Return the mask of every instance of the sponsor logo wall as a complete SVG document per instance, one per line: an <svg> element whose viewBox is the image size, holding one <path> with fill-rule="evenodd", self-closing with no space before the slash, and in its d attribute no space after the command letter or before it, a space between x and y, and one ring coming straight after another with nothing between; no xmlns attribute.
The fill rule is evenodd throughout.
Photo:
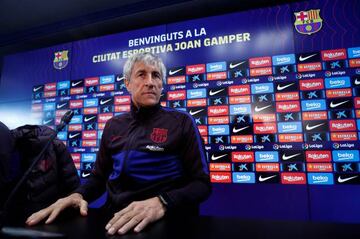
<svg viewBox="0 0 360 239"><path fill-rule="evenodd" d="M75 113L72 121L58 136L68 147L81 177L86 179L92 170L106 121L112 117L129 111L131 100L125 87L122 75L122 67L126 59L132 54L139 51L151 51L163 58L168 70L161 103L165 106L188 112L193 118L204 141L210 174L214 189L212 196L201 206L206 215L240 216L246 218L266 218L286 220L322 220L359 222L360 206L352 199L360 197L359 147L360 127L360 34L358 34L360 2L355 0L313 1L304 1L272 7L163 25L74 42L4 57L0 85L0 120L4 122L10 113L16 113L8 122L24 119L22 124L28 124L31 117L23 118L30 114L37 123L55 127L64 113L71 108ZM155 143L147 150L159 150Z"/></svg>
<svg viewBox="0 0 360 239"><path fill-rule="evenodd" d="M193 117L205 144L212 183L255 184L312 184L316 185L349 184L360 184L359 164L360 110L360 40L358 45L338 44L337 48L325 48L304 50L304 39L312 39L326 33L326 8L301 9L291 10L285 8L267 10L289 18L281 23L275 17L266 20L269 24L272 20L277 27L264 26L264 19L256 17L257 9L241 14L233 14L169 25L167 29L162 26L73 43L73 53L66 49L58 50L52 54L53 66L58 71L66 70L73 55L74 68L69 79L32 85L32 115L40 119L42 124L55 127L64 113L70 109L76 113L69 125L58 136L70 149L79 172L83 179L87 177L95 160L105 122L112 117L129 111L131 100L125 86L120 67L131 54L140 51L150 51L162 56L168 68L166 83L161 99L161 105L188 112ZM253 21L246 26L230 25L224 26L223 22L249 18ZM271 30L281 36L271 35L260 43L259 32ZM109 45L117 45L121 43L118 51L109 52ZM97 45L89 51L84 50L84 45ZM261 44L265 44L261 51L257 50ZM290 40L281 42L282 37Z"/></svg>
<svg viewBox="0 0 360 239"><path fill-rule="evenodd" d="M356 48L328 49L317 52L277 55L227 61L203 62L193 65L169 67L166 84L161 100L161 105L188 112L193 118L205 143L211 178L212 183L262 183L327 185L332 184L358 184L360 180L359 166L360 96L360 76L358 66L350 65L350 61L360 61L354 53L360 50ZM70 108L76 114L66 129L57 136L70 147L75 162L81 172L82 177L88 176L98 151L99 143L106 121L112 117L129 111L131 99L124 85L124 77L120 74L114 74L33 86L33 113L41 115L43 124L53 127L58 124L62 115Z"/></svg>

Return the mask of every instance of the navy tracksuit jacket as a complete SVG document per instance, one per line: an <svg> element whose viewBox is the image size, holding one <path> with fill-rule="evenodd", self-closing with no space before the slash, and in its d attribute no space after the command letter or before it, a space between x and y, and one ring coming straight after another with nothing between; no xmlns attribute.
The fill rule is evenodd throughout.
<svg viewBox="0 0 360 239"><path fill-rule="evenodd" d="M100 196L105 191L105 185L108 192L107 204L112 210L116 211L135 201L143 200L160 195L165 199L169 211L192 209L197 208L200 202L205 200L210 194L211 190L208 169L204 152L202 140L194 121L191 116L186 113L163 107L159 104L153 107L137 109L133 104L130 112L114 117L108 121L104 129L100 147L92 174L86 183L78 188L77 192L81 193L87 201L91 201Z"/></svg>

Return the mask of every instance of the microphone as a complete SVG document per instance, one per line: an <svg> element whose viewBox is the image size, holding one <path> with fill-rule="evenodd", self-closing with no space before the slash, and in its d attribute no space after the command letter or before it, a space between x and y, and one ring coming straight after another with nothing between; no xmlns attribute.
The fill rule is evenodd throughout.
<svg viewBox="0 0 360 239"><path fill-rule="evenodd" d="M61 119L61 121L60 123L57 127L57 132L61 131L66 125L67 124L70 122L74 114L75 113L71 110L70 110L66 112Z"/></svg>
<svg viewBox="0 0 360 239"><path fill-rule="evenodd" d="M5 219L8 213L9 208L15 196L19 189L29 176L34 167L36 166L40 159L46 151L53 140L57 137L57 133L63 129L70 121L75 113L71 110L68 110L63 116L60 123L56 128L55 132L50 138L47 142L43 149L41 151L21 178L16 185L9 195L9 196L5 202L3 207L3 211L1 217L1 223L0 227L2 227L3 222ZM18 236L22 236L24 232L24 230L28 229L17 228L13 228L5 227L0 231L5 235L11 236L15 236L17 230L20 234L16 235ZM46 236L50 237L48 232ZM56 237L59 237L59 234L57 234ZM28 230L31 233L32 230ZM41 235L36 235L39 236Z"/></svg>

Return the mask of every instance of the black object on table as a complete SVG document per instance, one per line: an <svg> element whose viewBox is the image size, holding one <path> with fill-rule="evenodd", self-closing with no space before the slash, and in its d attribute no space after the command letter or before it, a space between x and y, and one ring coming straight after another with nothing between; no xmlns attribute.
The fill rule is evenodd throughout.
<svg viewBox="0 0 360 239"><path fill-rule="evenodd" d="M105 226L111 217L101 209L90 209L87 217L80 216L77 211L72 210L62 214L53 224L47 225L39 225L32 227L26 227L26 229L37 230L65 235L63 238L86 239L116 238L129 239L172 239L176 238L187 239L191 238L202 239L249 239L254 238L258 239L269 238L269 239L290 238L295 239L300 238L309 239L356 238L360 238L360 224L330 223L295 221L248 220L234 218L210 217L203 216L197 217L186 217L182 216L165 218L147 227L143 232L137 233L131 232L125 235L119 235L111 236L106 233ZM2 234L3 238L7 238Z"/></svg>

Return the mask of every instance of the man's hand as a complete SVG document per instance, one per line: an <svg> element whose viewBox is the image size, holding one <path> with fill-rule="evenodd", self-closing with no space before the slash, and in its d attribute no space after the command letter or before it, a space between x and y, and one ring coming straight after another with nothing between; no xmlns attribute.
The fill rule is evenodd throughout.
<svg viewBox="0 0 360 239"><path fill-rule="evenodd" d="M114 216L108 223L105 228L110 235L112 235L116 233L120 234L124 234L134 227L134 232L139 232L145 228L148 224L158 220L164 216L166 209L158 197L154 197L143 201L137 201L132 203L128 206L122 210L114 214Z"/></svg>
<svg viewBox="0 0 360 239"><path fill-rule="evenodd" d="M41 210L33 214L26 220L26 224L30 226L35 225L41 221L46 218L45 224L49 224L54 221L59 214L60 212L69 207L79 208L80 209L80 213L83 217L87 215L88 207L88 203L84 200L83 199L82 195L78 193L74 193L66 197L58 200L54 203L48 207Z"/></svg>

